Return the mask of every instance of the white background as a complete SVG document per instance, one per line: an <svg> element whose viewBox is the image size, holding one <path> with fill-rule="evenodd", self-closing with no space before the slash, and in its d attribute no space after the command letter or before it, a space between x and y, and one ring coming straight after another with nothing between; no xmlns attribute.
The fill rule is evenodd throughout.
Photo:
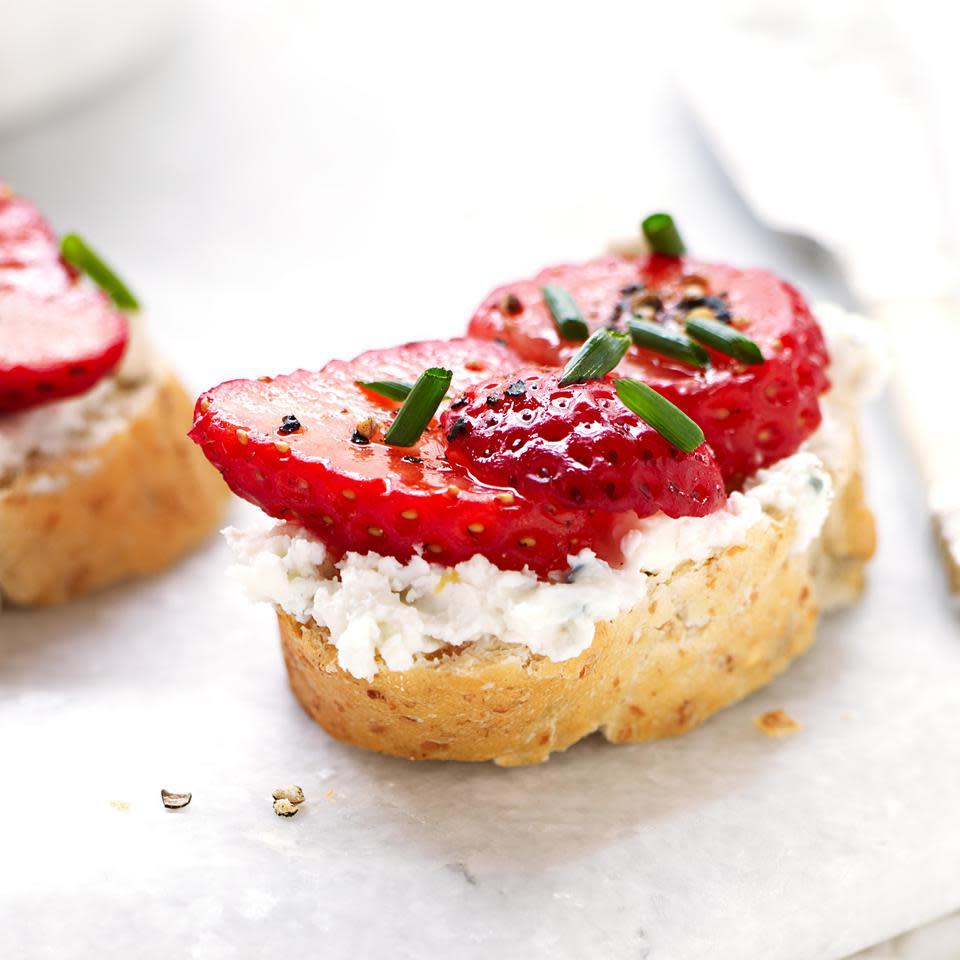
<svg viewBox="0 0 960 960"><path fill-rule="evenodd" d="M960 904L959 649L925 522L920 490L885 407L870 420L871 498L881 505L882 548L865 605L825 625L818 648L777 684L683 740L614 749L591 741L535 770L413 766L336 745L303 717L287 691L268 610L251 610L220 574L228 559L217 542L170 574L53 611L0 615L0 808L0 956L246 957L278 952L331 956L752 957L830 960ZM829 264L755 224L707 153L672 86L697 10L665 19L661 4L206 4L188 5L178 28L107 95L83 95L0 134L0 175L47 210L59 230L79 229L115 264L149 307L155 339L197 390L225 378L274 373L406 339L453 335L490 286L557 260L590 256L652 209L671 209L698 254L779 268L814 296L844 297ZM804 723L804 733L782 744L760 739L749 718L781 705ZM302 783L309 801L293 821L274 818L268 792L289 779ZM193 790L194 804L174 815L160 807L159 787Z"/></svg>

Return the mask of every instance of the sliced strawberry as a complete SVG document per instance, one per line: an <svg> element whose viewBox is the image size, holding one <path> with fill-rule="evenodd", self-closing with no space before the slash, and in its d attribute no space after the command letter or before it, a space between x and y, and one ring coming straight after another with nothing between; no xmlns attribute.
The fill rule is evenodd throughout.
<svg viewBox="0 0 960 960"><path fill-rule="evenodd" d="M117 365L126 346L128 334L126 319L94 291L78 288L55 297L45 297L22 291L0 290L0 412L9 412L86 392Z"/></svg>
<svg viewBox="0 0 960 960"><path fill-rule="evenodd" d="M0 413L14 411L85 392L118 365L128 340L127 320L100 291L80 284L75 272L60 260L57 238L48 223L31 203L15 196L0 182Z"/></svg>
<svg viewBox="0 0 960 960"><path fill-rule="evenodd" d="M616 558L615 516L585 509L564 510L549 502L531 500L506 487L481 483L460 466L447 461L447 438L435 420L412 448L387 446L381 438L400 405L356 385L357 380L395 380L413 382L427 366L441 366L453 370L452 397L517 365L511 351L479 339L418 343L365 353L351 362L331 361L319 372L300 371L271 379L229 381L204 394L198 402L192 436L235 492L274 516L299 522L322 539L336 557L347 551L380 553L405 560L421 550L428 559L452 565L480 553L504 570L529 567L541 576L568 568L567 556L589 546L607 558Z"/></svg>
<svg viewBox="0 0 960 960"><path fill-rule="evenodd" d="M633 346L617 371L649 383L700 424L729 485L795 451L820 423L818 397L829 385L825 370L829 358L820 331L801 295L792 287L765 270L706 264L690 259L654 255L638 258L607 257L585 263L550 267L533 278L496 289L480 306L469 324L470 335L501 340L533 363L562 365L580 346L561 338L539 290L545 284L556 284L571 292L591 330L606 324L621 324L631 308L643 298L660 298L656 319L671 327L698 301L714 297L700 306L715 307L718 318L730 322L759 345L766 362L750 367L711 349L711 367L701 370Z"/></svg>
<svg viewBox="0 0 960 960"><path fill-rule="evenodd" d="M27 200L14 196L6 185L0 181L0 289L17 289L28 290L41 295L59 294L71 288L76 280L74 271L61 261L57 236L37 208Z"/></svg>
<svg viewBox="0 0 960 960"><path fill-rule="evenodd" d="M640 518L662 512L672 517L705 515L722 506L726 498L720 471L706 443L688 455L677 449L622 404L609 378L560 387L557 374L529 374L479 383L466 391L441 417L441 427L448 437L448 460L463 466L476 478L487 484L511 487L534 500L551 500L566 508L592 508L608 511L634 511Z"/></svg>

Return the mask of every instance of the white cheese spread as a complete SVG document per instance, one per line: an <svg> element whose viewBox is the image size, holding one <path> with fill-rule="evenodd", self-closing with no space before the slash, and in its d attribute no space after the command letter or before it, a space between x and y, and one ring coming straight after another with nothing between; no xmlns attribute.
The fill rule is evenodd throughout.
<svg viewBox="0 0 960 960"><path fill-rule="evenodd" d="M150 378L157 368L157 360L145 334L143 317L128 314L130 333L128 345L117 371L83 394L14 413L0 415L0 489L30 463L48 457L54 457L98 447L127 424L132 414L146 398L146 392L135 388ZM41 476L33 484L32 493L52 492L52 486Z"/></svg>
<svg viewBox="0 0 960 960"><path fill-rule="evenodd" d="M418 655L493 637L556 661L574 658L591 644L596 620L611 620L643 599L651 576L666 574L684 561L701 562L726 547L747 542L751 528L788 512L797 522L796 550L804 550L820 530L833 495L830 476L814 454L800 452L759 473L747 491L732 494L724 508L704 517L671 519L661 514L644 520L620 543L626 562L616 569L586 550L570 558L569 582L543 582L530 572L504 571L480 555L449 568L417 556L405 563L377 554L348 553L338 564L329 563L324 545L299 527L281 522L257 531L224 531L237 561L230 571L253 599L271 602L302 622L312 620L328 629L341 666L357 677L372 678L378 670L377 655L390 670L410 669Z"/></svg>

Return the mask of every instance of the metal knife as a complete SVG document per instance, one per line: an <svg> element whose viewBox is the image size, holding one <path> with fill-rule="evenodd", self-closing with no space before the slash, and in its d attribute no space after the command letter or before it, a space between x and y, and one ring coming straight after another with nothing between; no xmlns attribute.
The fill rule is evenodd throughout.
<svg viewBox="0 0 960 960"><path fill-rule="evenodd" d="M942 545L953 592L960 594L960 423L955 397L960 340L960 253L949 208L949 191L938 158L929 90L899 23L875 0L830 4L778 0L766 3L718 3L713 7L714 22L702 23L677 77L709 144L756 216L778 230L811 238L835 255L866 312L888 325L893 352L895 399L926 484L930 509Z"/></svg>

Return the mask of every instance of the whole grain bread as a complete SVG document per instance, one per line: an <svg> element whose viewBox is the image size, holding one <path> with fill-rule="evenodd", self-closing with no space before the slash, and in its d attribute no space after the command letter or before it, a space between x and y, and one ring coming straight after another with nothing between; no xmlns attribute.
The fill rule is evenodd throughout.
<svg viewBox="0 0 960 960"><path fill-rule="evenodd" d="M58 604L113 582L162 569L213 530L220 518L228 495L220 477L186 435L192 419L192 402L171 372L161 370L135 387L127 424L104 442L88 447L81 446L66 455L37 457L0 485L0 599L16 605Z"/></svg>
<svg viewBox="0 0 960 960"><path fill-rule="evenodd" d="M278 610L281 644L293 692L310 716L337 738L365 748L412 759L490 760L505 766L538 763L598 729L611 742L647 741L687 732L716 712L767 683L813 642L821 594L833 605L852 599L863 586L863 566L874 550L873 519L864 501L861 476L857 468L842 477L822 536L802 555L792 552L796 522L788 516L754 527L747 545L729 547L699 564L690 562L656 578L643 601L610 622L597 622L593 644L576 658L557 663L519 648L492 642L442 650L401 673L382 667L372 681L357 678L341 668L326 629Z"/></svg>

